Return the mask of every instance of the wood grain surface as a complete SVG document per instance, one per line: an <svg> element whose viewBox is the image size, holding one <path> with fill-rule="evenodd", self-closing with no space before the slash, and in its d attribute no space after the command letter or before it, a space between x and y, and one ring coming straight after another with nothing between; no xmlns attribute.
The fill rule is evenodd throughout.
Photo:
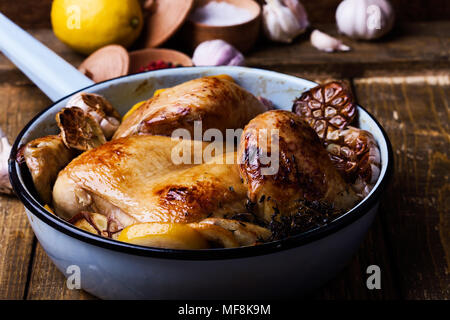
<svg viewBox="0 0 450 320"><path fill-rule="evenodd" d="M13 6L10 0L0 0L0 11L25 28L50 28L50 12L52 0L15 0ZM450 15L450 2L447 0L390 0L396 13L397 20L403 22L432 21L448 19ZM311 23L331 23L335 21L335 11L341 0L322 0L318 1L304 0L302 2L306 9ZM257 0L259 2L263 4L264 0Z"/></svg>
<svg viewBox="0 0 450 320"><path fill-rule="evenodd" d="M307 34L302 36L293 44L287 45L262 42L247 60L250 66L270 69L288 73L299 69L303 73L322 74L339 78L352 78L372 76L383 74L388 70L393 74L409 73L414 72L420 73L447 68L450 57L450 45L449 41L450 27L450 21L409 24L399 26L385 38L375 42L355 41L338 35L334 25L318 25L317 28L341 39L353 49L351 51L331 54L318 51L311 45Z"/></svg>
<svg viewBox="0 0 450 320"><path fill-rule="evenodd" d="M0 195L0 228L1 232L0 251L0 298L9 299L22 299L27 289L28 278L28 273L33 250L35 244L33 232L29 226L23 207L20 202L14 197ZM16 81L12 82L5 81L4 75L0 76L0 99L1 103L0 110L0 127L4 130L11 143L23 126L32 118L35 113L49 103L48 99L34 86L30 84L28 80L23 79L22 75L16 72ZM0 74L3 74L3 69L0 67Z"/></svg>
<svg viewBox="0 0 450 320"><path fill-rule="evenodd" d="M450 299L450 220L449 211L450 187L448 179L450 164L449 158L450 142L449 125L450 65L449 61L450 43L449 22L410 23L400 30L409 30L379 43L350 43L355 48L353 53L324 54L316 51L306 42L299 38L292 47L263 44L247 58L250 65L279 71L319 81L334 78L346 78L351 83L358 101L376 117L386 130L393 145L395 156L395 172L375 221L361 247L347 267L332 281L309 297L315 299ZM67 289L63 275L56 269L35 239L27 221L22 205L15 197L0 196L0 227L2 238L0 242L0 299L94 299L90 295L81 291ZM33 84L4 57L0 55L0 125L12 142L23 126L38 112L51 103ZM76 66L83 59L55 39L49 29L35 29L31 33ZM382 290L368 290L365 284L367 278L366 267L372 264L378 264L382 271ZM332 26L322 25L322 30L332 30Z"/></svg>
<svg viewBox="0 0 450 320"><path fill-rule="evenodd" d="M378 78L355 79L354 83L358 100L371 111L387 131L392 142L395 155L395 176L380 209L380 213L387 235L386 239L392 252L393 263L398 271L398 278L402 296L406 298L423 299L437 299L450 296L450 277L449 273L450 259L450 218L449 214L450 188L449 174L450 170L450 132L449 128L450 78L448 74L442 76L376 77Z"/></svg>

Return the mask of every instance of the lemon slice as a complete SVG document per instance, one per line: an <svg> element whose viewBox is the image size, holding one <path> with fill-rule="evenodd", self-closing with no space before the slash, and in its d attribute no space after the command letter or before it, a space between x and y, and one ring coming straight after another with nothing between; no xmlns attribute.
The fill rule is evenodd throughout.
<svg viewBox="0 0 450 320"><path fill-rule="evenodd" d="M201 249L208 248L208 243L201 235L201 234L185 224L175 223L138 223L130 226L121 231L118 237L119 241L152 247L178 249Z"/></svg>

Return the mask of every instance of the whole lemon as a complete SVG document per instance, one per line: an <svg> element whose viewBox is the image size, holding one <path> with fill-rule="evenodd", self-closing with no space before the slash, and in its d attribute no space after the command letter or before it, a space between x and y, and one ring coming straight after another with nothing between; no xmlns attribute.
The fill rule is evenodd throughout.
<svg viewBox="0 0 450 320"><path fill-rule="evenodd" d="M138 0L54 0L52 4L51 17L52 24L55 35L63 42L78 52L85 54L89 54L98 49L106 45L113 44L119 44L126 47L130 46L138 37L143 27L143 16L141 7Z"/></svg>

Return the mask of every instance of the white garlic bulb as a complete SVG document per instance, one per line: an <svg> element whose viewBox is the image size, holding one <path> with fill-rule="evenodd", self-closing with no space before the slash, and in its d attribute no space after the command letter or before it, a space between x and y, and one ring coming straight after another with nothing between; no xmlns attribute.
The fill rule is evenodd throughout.
<svg viewBox="0 0 450 320"><path fill-rule="evenodd" d="M342 51L349 51L350 47L342 43L342 41L335 38L329 35L318 30L314 30L311 34L310 39L312 45L319 50L327 52Z"/></svg>
<svg viewBox="0 0 450 320"><path fill-rule="evenodd" d="M221 66L225 65L232 66L241 66L245 64L245 59L243 55L236 48L230 44L222 40L218 39L203 42L195 49L192 60L196 66Z"/></svg>
<svg viewBox="0 0 450 320"><path fill-rule="evenodd" d="M336 12L336 20L339 31L348 36L355 39L362 39L367 40L379 38L389 32L393 26L395 17L393 9L388 0L344 0L339 5Z"/></svg>
<svg viewBox="0 0 450 320"><path fill-rule="evenodd" d="M271 40L276 41L290 43L297 36L303 33L309 25L307 14L302 4L297 0L266 0L266 3L263 7L263 25L266 36Z"/></svg>
<svg viewBox="0 0 450 320"><path fill-rule="evenodd" d="M11 146L0 127L0 193L13 194L12 187L9 180L8 165L8 160L11 150Z"/></svg>

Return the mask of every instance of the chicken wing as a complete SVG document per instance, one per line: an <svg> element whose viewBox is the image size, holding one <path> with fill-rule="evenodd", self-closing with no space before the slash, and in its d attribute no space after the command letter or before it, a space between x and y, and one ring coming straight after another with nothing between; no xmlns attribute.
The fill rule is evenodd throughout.
<svg viewBox="0 0 450 320"><path fill-rule="evenodd" d="M265 112L268 108L253 95L232 81L225 78L211 77L206 77L186 82L161 92L146 102L124 120L114 135L113 139L124 137L136 134L148 134L170 136L175 129L187 129L193 137L194 129L194 121L202 121L202 128L203 132L211 128L217 128L223 132L227 129L243 128L252 118L261 113Z"/></svg>

